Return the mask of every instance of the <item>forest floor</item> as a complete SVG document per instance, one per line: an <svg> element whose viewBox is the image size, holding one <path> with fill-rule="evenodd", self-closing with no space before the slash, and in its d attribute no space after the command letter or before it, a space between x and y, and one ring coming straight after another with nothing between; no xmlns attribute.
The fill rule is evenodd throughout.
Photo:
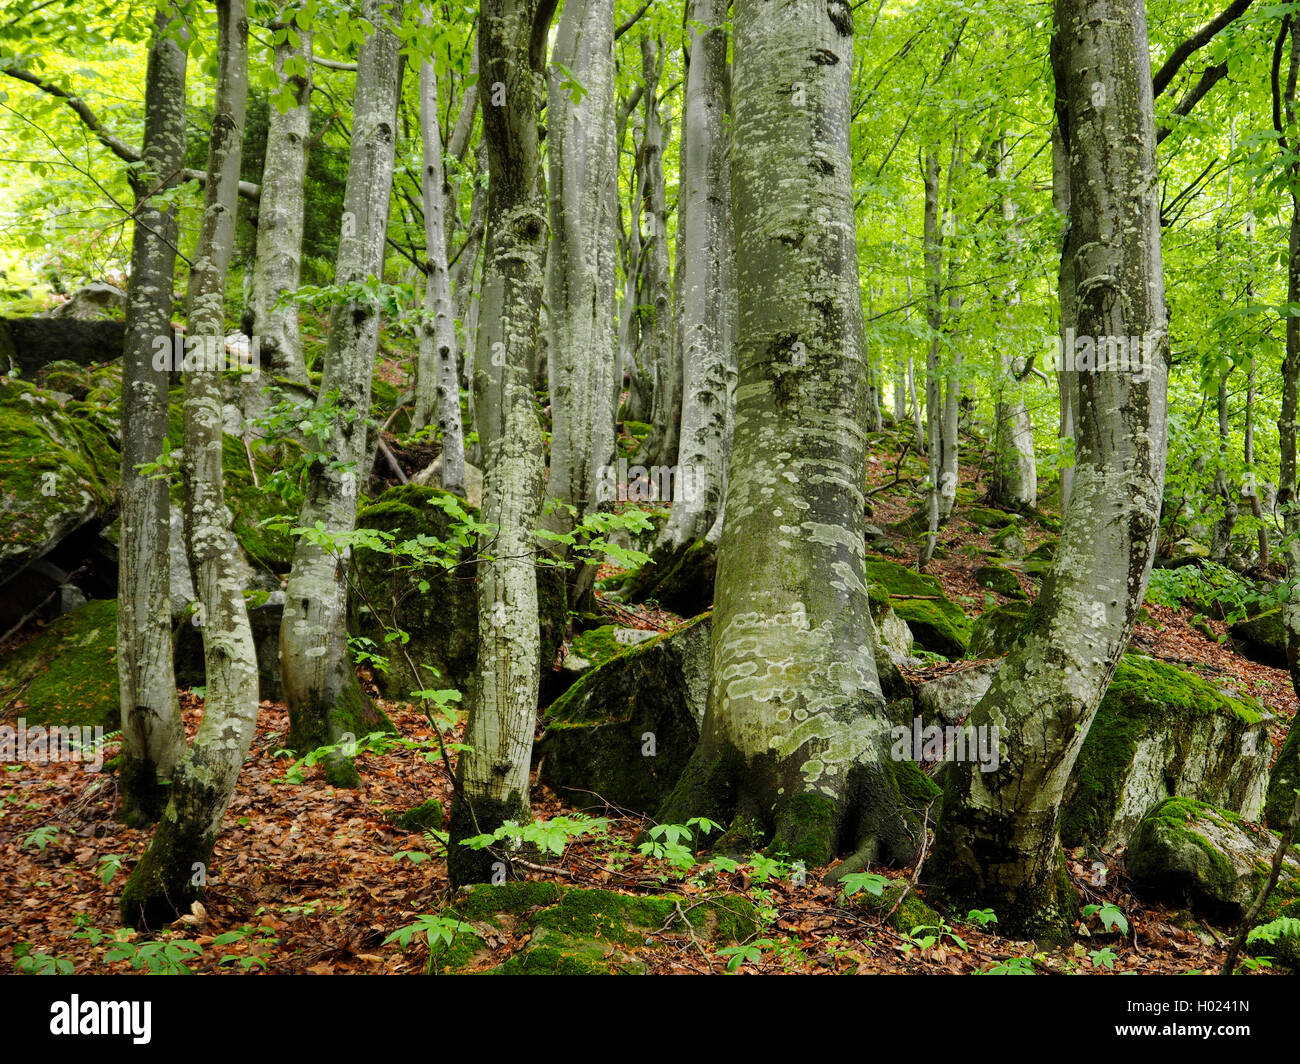
<svg viewBox="0 0 1300 1064"><path fill-rule="evenodd" d="M443 842L434 834L405 831L392 818L434 797L450 807L451 783L434 749L410 747L359 755L362 787L345 791L328 785L319 767L302 768L300 784L285 779L292 762L279 748L289 724L284 704L263 702L255 738L215 850L204 903L163 935L193 945L183 962L192 972L268 971L274 973L415 973L425 970L428 949L418 935L406 950L386 940L395 931L451 901ZM1120 854L1106 856L1104 869L1081 851L1069 853L1069 868L1084 903L1114 905L1127 917L1127 934L1101 927L1095 913L1080 922L1074 945L1047 953L967 921L922 931L892 928L871 910L821 883L818 869L802 877L766 878L751 865L711 874L706 888L697 868L681 873L663 860L639 854L633 841L651 823L643 817L612 815L603 834L573 838L559 857L537 858L528 878L632 894L741 895L758 906L765 948L737 961L691 934L651 933L635 956L651 973L722 972L733 962L741 973L995 973L1031 963L1037 973L1181 973L1218 971L1232 930L1139 899L1129 891ZM143 852L150 834L117 823L115 776L59 762L6 764L0 775L0 956L12 959L17 948L69 960L77 973L132 971L132 950L114 949L118 895L127 871ZM1150 607L1150 621L1139 626L1133 641L1143 652L1185 665L1263 702L1274 714L1274 740L1279 743L1297 707L1286 672L1250 662L1194 627L1192 611ZM945 557L930 566L950 597L975 613L988 599L970 576L990 550L985 531L957 517L940 537ZM407 703L383 701L382 705L404 738L418 743L435 739L428 719ZM485 970L520 952L527 932L507 930L491 937L472 967ZM913 503L881 492L872 498L872 520L881 526L905 516ZM532 796L534 816L545 818L573 813L556 795L538 784ZM201 716L202 703L188 690L180 696L191 736ZM873 482L888 486L895 456L880 455ZM909 867L888 874L909 882L917 870ZM646 620L646 627L662 627L662 614ZM970 664L938 665L932 673Z"/></svg>

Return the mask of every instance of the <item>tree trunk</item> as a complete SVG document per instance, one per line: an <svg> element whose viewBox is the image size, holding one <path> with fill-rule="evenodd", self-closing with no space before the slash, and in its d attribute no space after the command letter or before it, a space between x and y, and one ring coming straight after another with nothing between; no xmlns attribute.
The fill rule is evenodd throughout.
<svg viewBox="0 0 1300 1064"><path fill-rule="evenodd" d="M1078 407L1078 388L1077 375L1063 364L1057 367L1060 412L1058 436L1066 453L1064 463L1060 465L1059 482L1060 510L1063 515L1068 509L1074 476L1074 445L1076 430L1075 420ZM1063 220L1062 249L1069 233L1071 222L1071 166L1060 126L1053 128L1053 207ZM1076 286L1072 263L1066 260L1063 255L1058 287L1060 322L1059 349L1064 356L1067 323L1076 317Z"/></svg>
<svg viewBox="0 0 1300 1064"><path fill-rule="evenodd" d="M289 747L302 752L363 734L385 723L358 685L347 643L347 573L352 551L299 537L288 582L280 639L282 681L290 716ZM400 71L397 38L388 24L401 10L387 0L366 0L364 13L374 30L360 46L350 160L344 199L343 223L334 281L341 286L382 277L393 170ZM333 306L317 410L330 412L329 436L322 448L333 460L315 462L310 470L299 525L311 529L319 523L330 536L346 535L354 529L359 493L369 471L371 452L367 446L367 422L379 327L378 309L367 301L351 301ZM326 773L336 785L356 785L358 777L350 761L338 753L326 761Z"/></svg>
<svg viewBox="0 0 1300 1064"><path fill-rule="evenodd" d="M422 428L435 418L443 446L441 487L459 495L465 494L465 458L461 415L457 341L447 258L444 211L446 207L442 141L439 125L436 69L432 59L425 59L420 69L420 113L422 146L422 199L428 268L425 280L424 317L421 328L415 392L413 427ZM426 12L425 21L431 24L433 17Z"/></svg>
<svg viewBox="0 0 1300 1064"><path fill-rule="evenodd" d="M941 487L944 462L942 381L940 350L942 323L942 249L939 227L939 164L937 152L927 151L924 172L924 247L927 324L930 335L926 364L925 396L928 479L926 499L927 532L918 555L918 567L924 570L933 556L942 519Z"/></svg>
<svg viewBox="0 0 1300 1064"><path fill-rule="evenodd" d="M540 645L535 533L543 488L542 440L532 376L543 296L547 242L546 201L540 178L537 126L544 85L546 43L555 0L483 0L480 11L479 56L485 138L490 174L481 316L475 377L485 467L483 520L491 530L480 538L485 557L479 568L478 692L465 727L469 748L460 755L450 826L448 871L454 885L490 880L501 857L490 850L470 851L459 840L495 830L507 819L528 819L530 764L540 678Z"/></svg>
<svg viewBox="0 0 1300 1064"><path fill-rule="evenodd" d="M162 460L168 424L168 365L154 365L160 339L166 351L172 350L173 285L178 229L176 210L155 197L179 184L185 153L186 53L171 34L183 23L171 5L157 9L146 75L145 98L146 119L142 150L143 167L132 179L137 205L127 306L122 399L118 633L117 656L121 698L122 760L119 781L121 819L135 827L157 821L166 806L166 784L185 749L185 735L177 701L171 633L168 488L166 479L140 475L137 466Z"/></svg>
<svg viewBox="0 0 1300 1064"><path fill-rule="evenodd" d="M682 248L682 269L678 271L678 315L683 338L683 388L676 482L690 486L684 497L675 497L663 540L672 550L684 550L707 533L721 512L731 429L728 395L736 374L734 349L728 342L727 308L720 294L727 291L726 279L734 258L734 233L730 217L731 192L727 182L729 146L726 125L728 80L725 0L692 0L686 15L689 35L683 109L683 139L685 146L680 155L678 243Z"/></svg>
<svg viewBox="0 0 1300 1064"><path fill-rule="evenodd" d="M190 562L202 614L206 680L205 712L194 743L176 768L167 806L146 852L127 881L121 901L122 921L129 926L155 928L176 918L202 893L212 850L255 730L259 701L257 659L240 580L239 552L224 499L222 459L222 371L224 367L225 279L234 243L239 170L247 91L247 25L244 0L217 0L218 43L217 78L202 225L190 275L188 337L201 342L210 357L202 366L187 365L185 383L185 518Z"/></svg>
<svg viewBox="0 0 1300 1064"><path fill-rule="evenodd" d="M641 316L640 339L636 356L641 373L650 377L652 394L650 429L633 462L642 466L673 465L677 456L682 397L681 367L674 341L667 224L667 211L663 159L664 144L668 137L660 107L658 85L663 63L662 41L646 36L641 40L644 81L644 133L638 160L642 201L639 211L645 215L647 231L643 239L637 290L637 313Z"/></svg>
<svg viewBox="0 0 1300 1064"><path fill-rule="evenodd" d="M548 519L558 531L568 532L574 522L566 507L573 506L579 519L600 507L599 489L602 468L612 462L615 446L617 342L616 321L617 230L610 195L618 176L614 105L614 0L567 0L555 36L548 82L547 131L551 236L547 266L547 308L549 327L549 381L552 434L547 492L555 505ZM563 67L586 90L576 102Z"/></svg>
<svg viewBox="0 0 1300 1064"><path fill-rule="evenodd" d="M908 860L918 848L900 801L896 773L906 767L891 761L864 578L864 492L867 359L864 350L849 140L853 21L845 3L799 0L784 7L749 0L735 3L733 193L739 309L739 365L732 467L718 562L713 622L711 687L700 743L659 819L675 822L700 814L731 825L728 842L750 846L759 834L812 867L856 847L858 861Z"/></svg>
<svg viewBox="0 0 1300 1064"><path fill-rule="evenodd" d="M275 375L306 385L308 379L299 333L298 306L292 302L276 306L282 295L297 291L300 275L305 203L304 184L310 135L313 30L276 23L270 29L283 39L274 44L274 67L281 91L291 95L295 103L282 113L275 97L271 99L265 158L258 212L256 254L253 275L253 334L260 341L260 351Z"/></svg>
<svg viewBox="0 0 1300 1064"><path fill-rule="evenodd" d="M1079 750L1142 606L1156 544L1165 466L1168 338L1162 270L1152 91L1144 5L1140 0L1057 0L1052 51L1059 121L1069 162L1074 211L1062 259L1062 277L1078 276L1078 298L1064 324L1101 346L1140 336L1142 366L1127 373L1116 367L1076 373L1080 397L1076 473L1058 552L1035 607L1033 622L1015 645L989 691L968 718L967 727L994 728L1001 761L992 772L966 761L953 764L930 864L937 890L957 909L972 903L995 908L1002 932L1047 941L1068 938L1075 902L1059 841L1058 808Z"/></svg>

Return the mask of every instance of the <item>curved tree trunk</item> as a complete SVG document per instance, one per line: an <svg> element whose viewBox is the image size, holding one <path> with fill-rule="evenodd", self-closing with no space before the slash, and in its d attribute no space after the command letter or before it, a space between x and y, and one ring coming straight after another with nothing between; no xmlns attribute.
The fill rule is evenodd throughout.
<svg viewBox="0 0 1300 1064"><path fill-rule="evenodd" d="M506 820L529 817L529 774L540 678L540 645L535 532L544 484L541 431L533 385L533 363L539 335L547 241L545 193L540 178L537 125L543 91L546 42L555 0L483 0L480 16L479 58L484 126L490 173L481 317L475 373L480 431L486 461L482 520L493 530L480 538L485 557L479 569L478 691L466 724L467 749L460 755L450 823L448 871L454 885L490 880L500 857L491 850L472 851L459 840L495 830Z"/></svg>
<svg viewBox="0 0 1300 1064"><path fill-rule="evenodd" d="M347 643L347 575L351 549L335 550L304 536L297 540L279 639L282 679L291 725L288 746L303 752L364 734L384 722L358 685ZM381 0L367 0L364 11L374 30L361 46L358 62L352 144L334 283L344 285L382 276L393 169L400 70L397 39L388 22L399 15L400 6ZM379 328L378 310L368 302L347 302L333 306L317 410L334 409L324 449L334 460L315 463L310 470L299 525L309 529L320 523L329 535L349 534L354 528L360 487L365 481L372 455L367 446L367 421ZM356 770L341 754L326 761L327 773L337 785L356 785Z"/></svg>
<svg viewBox="0 0 1300 1064"><path fill-rule="evenodd" d="M895 774L906 767L892 762L864 580L864 493L867 358L861 347L862 318L848 138L854 29L847 4L799 0L783 7L750 0L735 4L733 182L739 303L739 366L732 468L717 568L710 693L700 743L660 818L677 822L701 814L731 825L730 838L745 846L758 834L810 865L824 864L836 853L858 847L858 861L911 859L918 845L904 814Z"/></svg>
<svg viewBox="0 0 1300 1064"><path fill-rule="evenodd" d="M304 185L310 136L313 30L275 23L270 29L284 38L274 45L274 67L281 90L290 93L295 103L282 113L274 97L271 101L259 207L252 301L254 315L253 334L260 340L260 351L275 375L306 385L308 379L299 333L298 306L291 302L277 306L282 295L297 291L300 275L305 204Z"/></svg>
<svg viewBox="0 0 1300 1064"><path fill-rule="evenodd" d="M1035 606L1034 617L966 725L996 729L1001 762L993 772L968 762L954 764L930 862L936 887L954 907L975 904L995 908L1002 932L1048 940L1069 936L1075 901L1059 843L1059 804L1085 736L1142 606L1156 544L1165 466L1168 338L1162 270L1152 91L1143 0L1057 0L1053 55L1060 126L1070 166L1072 220L1062 258L1062 277L1077 276L1078 300L1064 324L1101 345L1108 339L1140 336L1145 356L1140 371L1099 370L1076 373L1080 398L1076 470L1058 553Z"/></svg>
<svg viewBox="0 0 1300 1064"><path fill-rule="evenodd" d="M735 355L730 343L726 302L720 295L728 290L726 280L734 259L734 235L730 215L731 193L727 179L729 147L726 125L728 80L725 0L692 0L687 15L689 38L683 114L683 149L680 156L678 243L682 246L682 268L678 272L677 314L682 332L683 387L677 482L691 485L684 498L675 498L663 538L669 549L682 550L707 534L721 512L731 431L728 391L734 386Z"/></svg>
<svg viewBox="0 0 1300 1064"><path fill-rule="evenodd" d="M436 68L431 60L423 61L420 72L420 112L422 147L422 198L428 271L425 281L424 312L416 374L413 426L420 429L436 418L443 449L441 487L460 495L465 494L465 459L461 415L457 341L447 258L445 213L448 202L444 195L443 147L439 125Z"/></svg>
<svg viewBox="0 0 1300 1064"><path fill-rule="evenodd" d="M146 125L142 148L143 168L131 176L137 204L127 305L122 398L118 640L118 658L123 756L119 777L120 817L135 827L158 820L166 806L166 784L186 746L174 679L170 600L169 507L167 480L140 475L136 466L161 460L167 432L168 374L166 365L155 365L154 356L159 338L171 350L173 291L178 226L175 206L164 206L154 197L178 184L185 154L186 53L173 36L182 24L176 9L169 5L157 9L146 75Z"/></svg>
<svg viewBox="0 0 1300 1064"><path fill-rule="evenodd" d="M146 852L126 882L120 906L124 924L155 929L188 910L191 901L202 894L212 850L255 730L259 700L257 659L243 594L239 555L224 498L222 458L222 365L214 358L205 365L186 368L184 411L185 431L185 517L190 561L202 614L206 685L204 716L192 746L176 768L167 806ZM238 181L247 91L247 24L243 0L217 0L218 67L202 226L189 282L189 336L203 342L208 353L224 356L225 278L234 244Z"/></svg>

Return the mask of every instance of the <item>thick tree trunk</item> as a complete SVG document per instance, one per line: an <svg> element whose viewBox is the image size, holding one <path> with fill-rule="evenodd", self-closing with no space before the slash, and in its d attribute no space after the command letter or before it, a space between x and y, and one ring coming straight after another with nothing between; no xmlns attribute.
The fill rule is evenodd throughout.
<svg viewBox="0 0 1300 1064"><path fill-rule="evenodd" d="M750 0L735 3L733 187L739 303L739 366L732 468L717 570L710 693L699 745L659 819L678 822L700 814L731 825L728 841L744 847L758 834L811 867L856 847L858 861L910 860L919 844L909 829L895 773L906 767L892 761L865 586L863 534L867 357L861 348L862 320L848 137L854 29L847 4L800 0L783 7Z"/></svg>
<svg viewBox="0 0 1300 1064"><path fill-rule="evenodd" d="M930 862L936 887L955 908L972 903L995 908L1003 932L1050 941L1068 936L1075 902L1059 841L1058 808L1080 748L1143 602L1156 543L1165 467L1168 336L1162 271L1152 92L1144 6L1141 0L1057 0L1053 55L1060 125L1069 161L1073 208L1061 271L1078 277L1078 300L1065 324L1103 349L1133 336L1143 355L1138 366L1095 369L1077 373L1080 398L1075 480L1055 563L1044 582L1032 620L966 726L995 729L1001 763L990 773L969 762L954 764Z"/></svg>
<svg viewBox="0 0 1300 1064"><path fill-rule="evenodd" d="M291 724L288 746L303 753L351 735L358 737L385 723L358 685L347 643L347 576L351 549L336 550L300 536L288 582L280 639L281 673ZM388 21L399 16L400 7L385 0L367 0L363 11L374 30L362 44L358 60L351 151L334 283L345 285L382 277L393 170L400 71L397 39ZM371 452L367 446L367 420L379 328L378 310L368 302L346 302L333 306L317 410L331 411L329 436L324 449L333 460L312 464L298 525L309 529L320 523L329 535L346 535L354 529L360 487L368 474ZM358 774L347 759L339 754L327 760L327 773L335 784L355 785Z"/></svg>
<svg viewBox="0 0 1300 1064"><path fill-rule="evenodd" d="M234 242L239 170L247 91L247 24L243 0L217 0L218 67L202 226L190 276L188 333L218 358L186 369L184 411L185 433L185 518L190 562L202 614L206 680L205 712L193 744L174 772L169 801L146 852L128 879L120 904L124 924L155 929L181 915L202 892L212 850L255 729L259 701L257 659L243 595L238 549L224 500L222 458L222 378L225 324L224 285Z"/></svg>
<svg viewBox="0 0 1300 1064"><path fill-rule="evenodd" d="M682 267L678 272L677 313L682 333L684 383L676 482L690 485L685 497L675 498L664 536L665 545L677 551L688 547L707 533L721 512L731 431L729 396L735 377L735 352L730 342L726 301L720 295L728 291L727 274L734 269L734 231L731 222L731 192L728 180L729 139L726 124L728 81L725 0L692 0L686 15L689 35L683 111L683 150L680 156L678 243L682 250Z"/></svg>
<svg viewBox="0 0 1300 1064"><path fill-rule="evenodd" d="M170 605L169 504L167 480L140 475L136 466L161 460L168 423L168 366L154 364L159 341L171 351L174 272L178 234L177 211L156 198L179 183L185 155L186 54L173 35L182 23L176 9L169 5L157 9L146 75L143 168L132 176L137 205L127 306L122 404L118 630L117 655L121 699L122 765L119 776L120 817L136 827L158 820L166 806L166 784L186 747L174 679Z"/></svg>
<svg viewBox="0 0 1300 1064"><path fill-rule="evenodd" d="M299 333L298 306L292 302L277 305L283 295L297 290L300 276L305 202L304 188L310 132L313 31L292 25L273 24L272 32L285 38L274 45L274 67L281 91L289 90L295 103L284 113L272 97L259 205L253 284L254 335L259 339L261 352L273 374L305 385L308 379Z"/></svg>
<svg viewBox="0 0 1300 1064"><path fill-rule="evenodd" d="M486 461L482 520L493 530L480 538L485 558L479 568L478 692L466 725L467 750L460 755L450 826L448 872L454 885L489 880L503 857L490 850L472 851L459 840L497 829L505 820L529 817L529 773L540 678L540 645L535 533L543 488L542 439L532 377L545 277L547 234L545 191L541 185L537 125L544 85L546 43L555 0L484 0L480 8L479 56L484 125L490 175L481 318L475 374L480 429Z"/></svg>
<svg viewBox="0 0 1300 1064"><path fill-rule="evenodd" d="M1062 249L1068 236L1071 223L1071 166L1061 129L1057 126L1053 130L1053 207L1063 220ZM1078 384L1076 372L1061 365L1057 370L1060 414L1058 436L1069 456L1073 455L1078 405ZM1067 323L1074 320L1077 313L1076 283L1072 264L1063 257L1058 286L1060 321L1059 349L1064 353L1067 339ZM1068 463L1060 466L1059 483L1060 510L1063 515L1068 509L1074 477L1074 459L1070 457Z"/></svg>
<svg viewBox="0 0 1300 1064"><path fill-rule="evenodd" d="M443 449L441 487L460 495L465 494L465 458L461 414L457 341L446 248L443 149L439 124L436 68L431 60L423 61L420 72L420 111L422 146L422 201L428 265L415 390L413 426L420 429L436 418Z"/></svg>
<svg viewBox="0 0 1300 1064"><path fill-rule="evenodd" d="M567 532L573 525L567 507L573 507L579 519L600 506L601 469L614 458L617 342L616 322L617 231L610 194L617 179L614 82L614 0L567 0L555 34L552 63L548 77L547 139L549 166L550 245L547 263L547 305L549 328L549 381L552 434L547 492L555 505L548 519L557 530ZM561 66L586 90L576 102Z"/></svg>

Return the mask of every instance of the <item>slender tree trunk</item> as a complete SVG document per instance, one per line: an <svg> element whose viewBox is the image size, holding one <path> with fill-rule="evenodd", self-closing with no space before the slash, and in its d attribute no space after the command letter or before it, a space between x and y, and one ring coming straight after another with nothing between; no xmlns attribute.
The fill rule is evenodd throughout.
<svg viewBox="0 0 1300 1064"><path fill-rule="evenodd" d="M672 465L677 456L682 400L681 366L674 340L667 226L667 211L663 159L664 144L668 137L660 107L658 86L663 64L663 41L646 36L641 40L644 83L644 134L637 162L641 170L640 188L647 232L644 236L638 277L637 312L641 317L640 338L636 356L642 374L648 374L652 382L652 405L649 432L634 460L643 466Z"/></svg>
<svg viewBox="0 0 1300 1064"><path fill-rule="evenodd" d="M1216 391L1216 413L1218 449L1214 480L1214 491L1219 497L1223 512L1212 531L1211 558L1220 562L1227 560L1233 531L1239 514L1234 485L1230 484L1227 471L1230 436L1227 381L1230 371L1221 375Z"/></svg>
<svg viewBox="0 0 1300 1064"><path fill-rule="evenodd" d="M1025 403L1019 394L1008 394L1018 389L1018 381L1025 371L1025 359L1007 350L1002 357L995 414L995 447L994 472L989 496L991 505L1018 512L1032 511L1037 505L1037 478L1032 421ZM1008 268L1014 271L1024 244L1017 225L1017 205L1010 195L1002 196L1002 219L1007 228L1005 259ZM1010 157L1005 135L996 142L993 175L1004 188L1009 176ZM1013 278L1005 288L1004 303L1009 312L1020 304L1019 287Z"/></svg>
<svg viewBox="0 0 1300 1064"><path fill-rule="evenodd" d="M437 78L434 62L423 61L420 72L420 110L422 145L422 198L428 266L425 282L424 315L420 336L413 420L414 427L421 428L435 418L442 442L442 487L457 494L465 494L465 458L461 415L457 341L447 257L444 214L446 206L443 155L438 113ZM432 24L432 16L426 13L425 20Z"/></svg>
<svg viewBox="0 0 1300 1064"><path fill-rule="evenodd" d="M274 34L285 36L273 47L275 72L282 92L287 90L295 102L283 113L272 97L259 205L255 263L253 274L253 335L259 339L261 353L275 375L306 385L308 379L299 332L298 307L293 302L277 305L283 295L297 291L300 275L305 203L304 185L310 136L313 30L277 23L271 27Z"/></svg>
<svg viewBox="0 0 1300 1064"><path fill-rule="evenodd" d="M243 595L238 549L224 500L222 457L222 378L225 324L224 286L234 243L241 147L247 91L247 25L244 0L217 0L218 45L216 94L208 161L203 219L189 284L189 338L202 341L212 359L186 368L184 411L185 433L185 518L190 562L202 615L206 684L204 717L191 747L175 769L168 803L148 848L127 881L121 901L122 921L130 926L156 928L182 914L203 891L213 847L255 729L259 701L257 659Z"/></svg>
<svg viewBox="0 0 1300 1064"><path fill-rule="evenodd" d="M969 762L954 763L930 862L936 890L958 909L968 902L995 908L1002 932L1047 941L1068 938L1075 902L1059 841L1058 810L1077 755L1142 606L1156 545L1165 467L1168 339L1161 257L1159 205L1148 37L1143 0L1057 0L1052 50L1059 122L1069 162L1074 212L1062 258L1062 274L1078 276L1078 299L1064 323L1098 344L1138 335L1145 355L1139 370L1101 369L1077 374L1080 394L1076 474L1055 563L1044 582L1032 619L966 726L994 729L1001 760L993 772Z"/></svg>
<svg viewBox="0 0 1300 1064"><path fill-rule="evenodd" d="M683 110L683 150L680 154L678 244L682 249L682 267L679 271L677 312L682 332L683 388L677 482L690 486L684 497L675 498L663 539L671 549L682 550L707 534L721 512L731 431L728 391L735 385L735 353L728 341L727 307L721 295L734 255L734 233L730 218L731 192L726 181L728 170L726 0L692 0L686 13L689 36Z"/></svg>
<svg viewBox="0 0 1300 1064"><path fill-rule="evenodd" d="M290 716L289 747L304 752L382 727L385 722L358 685L347 643L347 573L351 553L303 536L297 541L279 640L282 680ZM335 277L336 284L345 285L382 277L393 171L400 70L397 39L388 20L400 18L400 6L383 0L365 0L364 15L374 29L360 47L351 151ZM311 466L299 525L306 528L322 527L329 535L346 535L354 529L360 487L369 472L367 419L379 328L378 308L368 302L351 301L333 306L317 410L331 413L328 439L323 449L333 460ZM356 785L357 771L346 758L338 754L326 761L327 774L337 785Z"/></svg>
<svg viewBox="0 0 1300 1064"><path fill-rule="evenodd" d="M1285 319L1285 354L1282 369L1282 395L1279 422L1279 487L1276 506L1282 516L1284 532L1280 548L1286 568L1287 581L1293 588L1300 577L1300 502L1297 498L1297 409L1300 392L1300 319L1288 314ZM1285 85L1282 89L1274 82L1275 114L1279 111L1277 98L1280 94L1284 129L1278 130L1282 151L1293 152L1300 133L1296 104L1297 79L1300 75L1300 21L1287 14L1278 41L1279 49L1289 42L1289 67ZM1300 165L1291 160L1287 165L1291 213L1288 255L1288 303L1300 302ZM1300 598L1292 594L1283 602L1282 615L1287 635L1287 656L1293 688L1300 693Z"/></svg>
<svg viewBox="0 0 1300 1064"><path fill-rule="evenodd" d="M547 131L551 236L547 266L547 304L549 327L549 380L552 426L548 494L555 505L547 520L560 532L572 529L571 505L579 518L599 508L600 496L601 469L613 460L618 344L616 326L617 231L610 195L618 176L615 131L614 58L614 0L567 0L555 36L548 82ZM586 91L576 101L561 67L568 70Z"/></svg>
<svg viewBox="0 0 1300 1064"><path fill-rule="evenodd" d="M676 823L700 814L731 825L729 838L742 847L759 834L812 867L855 847L858 861L910 860L918 846L903 811L895 773L915 766L892 763L864 582L863 488L867 363L864 351L849 140L853 21L846 3L803 0L784 6L739 0L734 7L734 152L732 160L739 308L739 365L733 458L718 564L713 620L711 687L700 743L660 818Z"/></svg>
<svg viewBox="0 0 1300 1064"><path fill-rule="evenodd" d="M118 631L117 656L121 698L122 766L119 774L120 816L135 827L158 820L166 805L166 784L186 747L174 680L170 601L169 506L167 480L140 475L136 466L161 460L168 426L168 365L154 365L159 341L171 352L173 291L178 226L175 206L164 206L157 196L179 184L185 156L185 103L186 53L174 36L184 24L171 4L157 8L146 74L143 168L131 176L137 204L127 305L122 404Z"/></svg>
<svg viewBox="0 0 1300 1064"><path fill-rule="evenodd" d="M937 153L930 151L926 153L924 176L924 246L927 322L930 338L926 361L925 397L928 480L926 499L927 532L919 552L918 567L924 570L933 556L942 519L942 479L944 464L944 418L942 393L943 377L940 358L942 321L942 248L939 226L939 162Z"/></svg>
<svg viewBox="0 0 1300 1064"><path fill-rule="evenodd" d="M467 750L460 755L450 826L449 875L456 885L489 880L501 855L460 846L461 839L493 831L507 819L528 819L530 762L540 679L540 644L535 532L543 488L542 439L532 378L544 286L547 241L546 200L540 177L537 125L544 87L547 36L554 11L554 0L483 0L480 10L479 56L484 126L490 173L482 302L475 381L485 462L483 521L492 531L480 537L485 558L479 569L478 691L466 725Z"/></svg>

